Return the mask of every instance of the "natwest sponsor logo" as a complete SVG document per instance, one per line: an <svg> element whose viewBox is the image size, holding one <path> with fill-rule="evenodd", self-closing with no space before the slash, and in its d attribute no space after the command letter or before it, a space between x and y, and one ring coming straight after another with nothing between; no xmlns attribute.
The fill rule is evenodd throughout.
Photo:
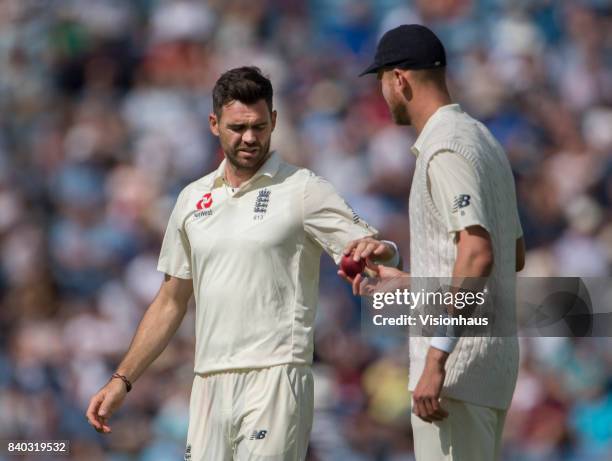
<svg viewBox="0 0 612 461"><path fill-rule="evenodd" d="M203 195L201 199L197 202L196 207L199 210L205 209L209 209L212 205L213 201L211 193L207 193Z"/></svg>

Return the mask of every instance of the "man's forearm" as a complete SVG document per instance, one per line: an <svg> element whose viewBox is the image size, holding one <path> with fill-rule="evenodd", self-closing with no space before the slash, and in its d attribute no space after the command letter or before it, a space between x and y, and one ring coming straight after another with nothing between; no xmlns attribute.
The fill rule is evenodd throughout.
<svg viewBox="0 0 612 461"><path fill-rule="evenodd" d="M449 353L445 351L438 349L435 347L429 347L426 357L426 368L437 369L444 369Z"/></svg>
<svg viewBox="0 0 612 461"><path fill-rule="evenodd" d="M136 381L144 371L163 351L178 328L186 312L186 304L182 306L176 302L170 300L156 299L148 308L139 325L126 355L118 367L117 372L127 377L132 383Z"/></svg>
<svg viewBox="0 0 612 461"><path fill-rule="evenodd" d="M493 262L492 255L488 254L484 256L467 252L460 252L454 264L451 288L454 297L460 289L466 289L472 291L478 291L483 289L486 282L486 278L490 273ZM431 352L444 352L448 355L453 351L458 341L458 337L452 336L438 336L432 338L430 350L435 349ZM448 314L454 316L459 314L471 316L469 309L465 311L456 309L455 306L451 306Z"/></svg>

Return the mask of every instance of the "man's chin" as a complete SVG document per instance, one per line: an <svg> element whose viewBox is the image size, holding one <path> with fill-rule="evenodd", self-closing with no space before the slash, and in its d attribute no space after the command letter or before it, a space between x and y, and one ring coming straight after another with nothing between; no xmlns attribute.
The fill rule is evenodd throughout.
<svg viewBox="0 0 612 461"><path fill-rule="evenodd" d="M264 159L265 155L261 155L257 152L258 153L251 153L239 151L234 158L234 164L239 167L243 169L249 170L258 169L261 165Z"/></svg>

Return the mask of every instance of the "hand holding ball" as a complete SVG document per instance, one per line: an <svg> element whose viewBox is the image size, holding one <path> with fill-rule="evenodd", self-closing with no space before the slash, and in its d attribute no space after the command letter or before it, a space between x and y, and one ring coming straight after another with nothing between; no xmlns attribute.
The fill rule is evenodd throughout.
<svg viewBox="0 0 612 461"><path fill-rule="evenodd" d="M360 259L359 261L354 261L352 255L344 255L341 260L340 268L348 277L353 278L362 272L366 268L366 263L364 259Z"/></svg>

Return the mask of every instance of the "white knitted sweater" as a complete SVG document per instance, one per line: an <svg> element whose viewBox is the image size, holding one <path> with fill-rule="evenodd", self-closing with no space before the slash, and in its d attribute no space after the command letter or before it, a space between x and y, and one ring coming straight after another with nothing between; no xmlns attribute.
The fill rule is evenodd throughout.
<svg viewBox="0 0 612 461"><path fill-rule="evenodd" d="M452 151L462 156L473 166L478 182L487 222L481 223L491 235L494 253L494 265L486 286L495 312L495 321L507 325L515 325L515 252L516 238L515 231L516 196L512 173L504 151L485 126L460 110L457 106L444 106L454 108L433 115L417 142L419 150L411 191L409 206L411 243L410 272L413 277L413 289L418 289L418 277L451 277L456 255L456 246L453 233L448 233L428 191L427 166L433 155L441 151ZM516 337L461 337L446 364L447 372L442 395L448 397L498 409L508 409L516 382L518 367L518 343ZM414 390L422 373L431 338L410 336L410 390Z"/></svg>

